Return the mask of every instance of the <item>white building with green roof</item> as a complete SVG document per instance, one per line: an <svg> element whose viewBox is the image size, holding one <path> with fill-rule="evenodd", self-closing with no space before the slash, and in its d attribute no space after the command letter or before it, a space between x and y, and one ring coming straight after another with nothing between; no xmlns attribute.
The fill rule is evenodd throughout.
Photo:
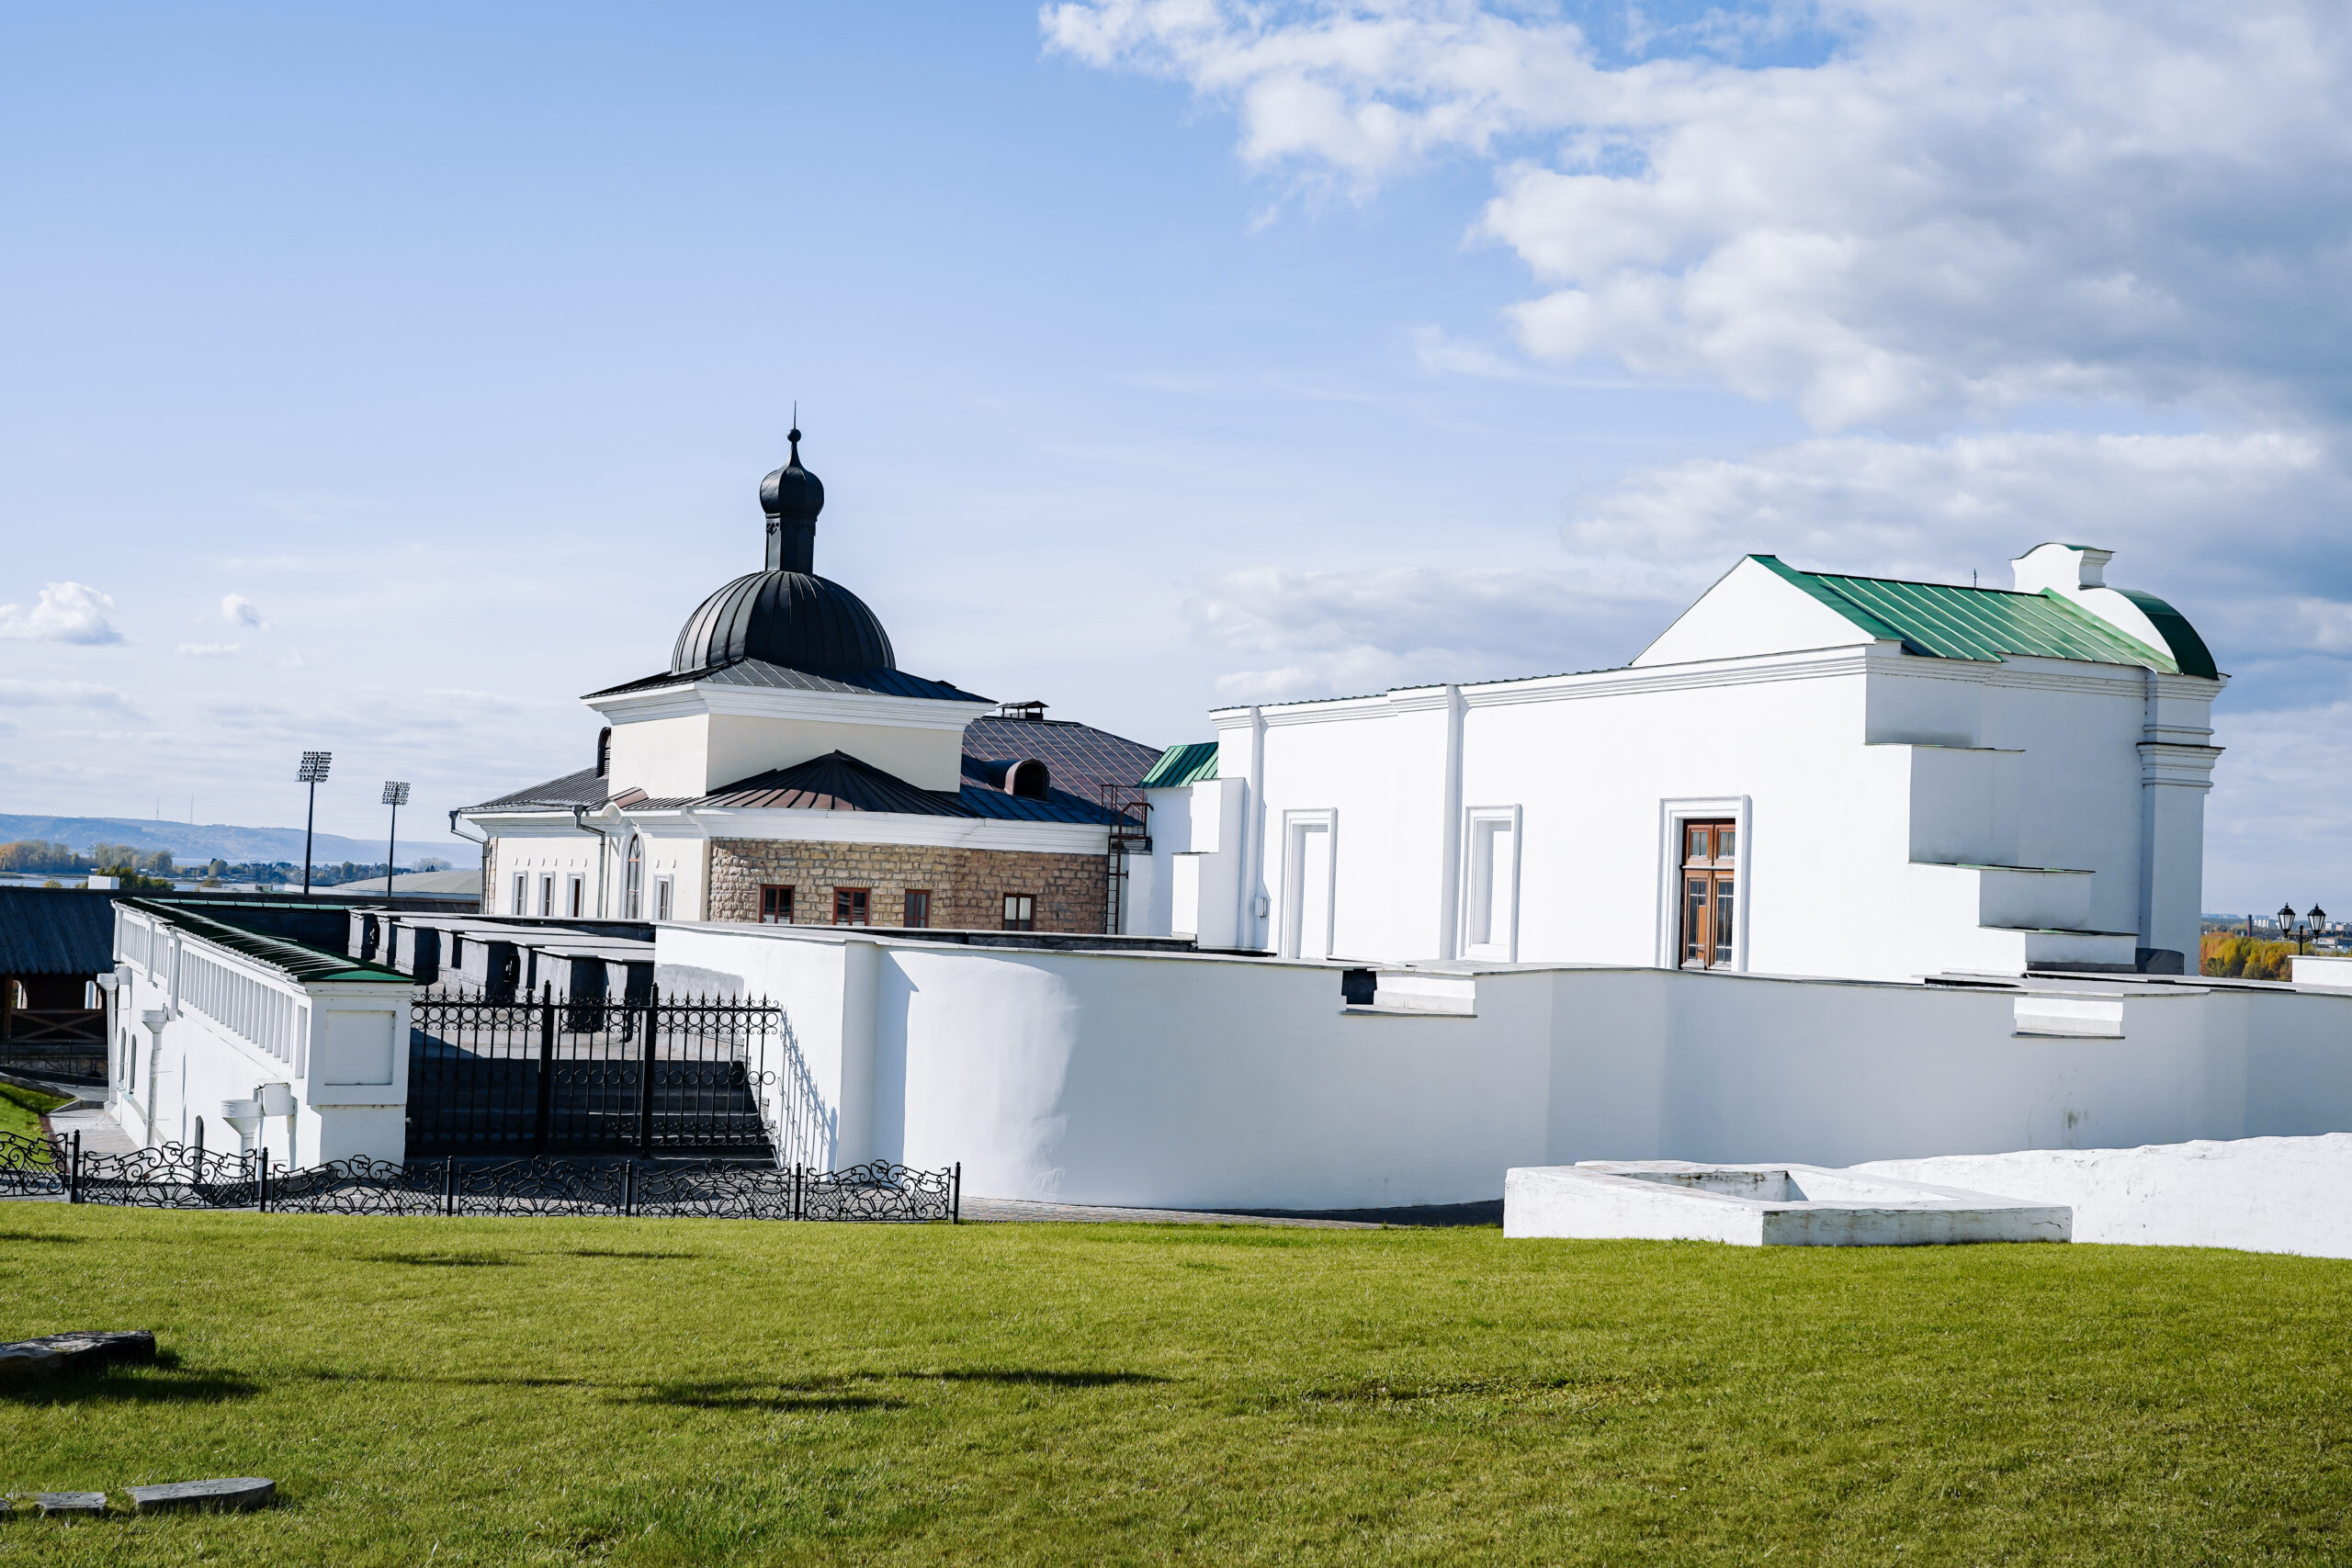
<svg viewBox="0 0 2352 1568"><path fill-rule="evenodd" d="M1195 935L1202 944L1375 964L1435 962L1639 964L1871 980L1959 973L2181 973L2198 950L2203 802L2216 758L2209 711L2224 681L2193 626L2160 598L2105 584L2106 550L2046 543L2017 559L2012 589L1962 587L1796 570L1770 555L1745 558L1623 669L1216 711L1216 744L1172 749L1150 780L1154 854L1132 901L1140 931Z"/></svg>

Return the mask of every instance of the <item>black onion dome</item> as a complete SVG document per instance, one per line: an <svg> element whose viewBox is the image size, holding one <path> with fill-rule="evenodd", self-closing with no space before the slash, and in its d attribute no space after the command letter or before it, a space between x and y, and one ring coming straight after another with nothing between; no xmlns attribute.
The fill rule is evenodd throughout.
<svg viewBox="0 0 2352 1568"><path fill-rule="evenodd" d="M888 636L871 609L850 590L826 579L804 572L773 570L744 575L711 594L685 623L673 649L671 671L682 674L751 658L812 673L831 674L897 669Z"/></svg>
<svg viewBox="0 0 2352 1568"><path fill-rule="evenodd" d="M797 427L789 432L790 453L786 464L765 476L759 493L763 511L771 517L815 520L824 504L824 490L820 479L803 467L797 448L800 434Z"/></svg>

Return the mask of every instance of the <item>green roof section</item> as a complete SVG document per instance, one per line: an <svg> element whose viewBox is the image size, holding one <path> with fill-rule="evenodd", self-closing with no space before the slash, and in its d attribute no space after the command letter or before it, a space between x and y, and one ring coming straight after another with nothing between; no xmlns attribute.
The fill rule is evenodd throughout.
<svg viewBox="0 0 2352 1568"><path fill-rule="evenodd" d="M1766 554L1750 558L1876 637L1899 641L1909 654L1991 663L2014 655L2122 665L2216 678L2211 654L2177 612L2149 595L2128 594L2189 658L2181 659L2135 639L2053 591L2036 593L1799 571Z"/></svg>
<svg viewBox="0 0 2352 1568"><path fill-rule="evenodd" d="M1181 744L1168 748L1140 782L1143 788L1178 787L1216 779L1219 748L1216 741Z"/></svg>
<svg viewBox="0 0 2352 1568"><path fill-rule="evenodd" d="M127 898L119 901L211 943L264 964L300 982L341 981L413 985L411 977L394 970L291 940L253 931L198 913L186 903L160 899Z"/></svg>

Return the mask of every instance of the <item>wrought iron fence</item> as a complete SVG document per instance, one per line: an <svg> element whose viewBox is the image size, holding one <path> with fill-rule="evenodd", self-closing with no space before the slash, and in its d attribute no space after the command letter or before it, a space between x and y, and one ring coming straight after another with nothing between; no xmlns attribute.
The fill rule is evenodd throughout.
<svg viewBox="0 0 2352 1568"><path fill-rule="evenodd" d="M718 1160L568 1159L538 1157L496 1161L352 1159L307 1168L273 1167L266 1152L230 1155L172 1145L120 1156L85 1152L77 1134L62 1137L0 1134L0 1196L62 1196L73 1202L174 1209L256 1209L265 1213L469 1216L510 1215L736 1218L767 1220L917 1222L960 1220L960 1165L928 1172L881 1160L837 1171L747 1165Z"/></svg>
<svg viewBox="0 0 2352 1568"><path fill-rule="evenodd" d="M626 1153L638 1156L775 1157L768 1117L784 1051L781 1010L766 1001L649 997L642 1003L577 998L558 1000L549 986L537 1000L499 1001L440 992L423 993L413 1003L406 1152L409 1156Z"/></svg>

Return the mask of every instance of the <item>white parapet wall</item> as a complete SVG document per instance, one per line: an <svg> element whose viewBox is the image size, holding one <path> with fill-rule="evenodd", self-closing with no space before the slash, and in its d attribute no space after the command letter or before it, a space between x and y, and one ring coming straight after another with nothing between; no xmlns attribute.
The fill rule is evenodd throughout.
<svg viewBox="0 0 2352 1568"><path fill-rule="evenodd" d="M2070 1240L2068 1208L1955 1188L1797 1165L1708 1165L1666 1160L1589 1163L1570 1167L1513 1168L1507 1173L1503 1228L1507 1237L1702 1240L1748 1246L1915 1246Z"/></svg>
<svg viewBox="0 0 2352 1568"><path fill-rule="evenodd" d="M2352 1133L2315 1136L2252 1138L2128 1148L2036 1150L1871 1162L1856 1174L1987 1187L2073 1208L2078 1241L2132 1245L2220 1247L2331 1258L2352 1258Z"/></svg>
<svg viewBox="0 0 2352 1568"><path fill-rule="evenodd" d="M786 1010L790 1047L774 1092L787 1159L825 1166L879 1156L934 1168L960 1161L969 1194L1142 1206L1331 1209L1490 1201L1502 1195L1506 1169L1600 1159L1788 1160L1826 1168L1929 1153L2079 1147L2352 1131L2352 998L2268 987L2078 985L2046 999L2030 991L1611 968L1454 965L1379 976L1380 1006L1345 1006L1340 964L1235 956L971 946L822 927L665 925L656 936L661 984L775 998Z"/></svg>
<svg viewBox="0 0 2352 1568"><path fill-rule="evenodd" d="M127 901L116 906L116 985L109 1051L108 1111L145 1147L201 1142L209 1153L267 1150L274 1161L302 1166L359 1156L395 1160L404 1158L411 982L406 976L295 942L241 931L168 905Z"/></svg>

